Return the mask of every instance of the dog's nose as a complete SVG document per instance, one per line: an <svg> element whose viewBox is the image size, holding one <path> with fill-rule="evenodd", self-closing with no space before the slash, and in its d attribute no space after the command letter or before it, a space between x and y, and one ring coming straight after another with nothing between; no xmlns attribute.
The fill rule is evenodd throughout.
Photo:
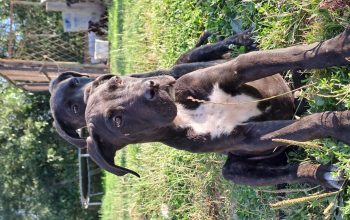
<svg viewBox="0 0 350 220"><path fill-rule="evenodd" d="M149 80L147 83L150 88L159 88L160 85L158 85L160 84L153 81L154 80Z"/></svg>
<svg viewBox="0 0 350 220"><path fill-rule="evenodd" d="M152 80L148 80L146 83L146 87L145 89L144 96L146 99L151 101L154 100L159 90L159 85L160 87L159 83L156 83L156 82Z"/></svg>

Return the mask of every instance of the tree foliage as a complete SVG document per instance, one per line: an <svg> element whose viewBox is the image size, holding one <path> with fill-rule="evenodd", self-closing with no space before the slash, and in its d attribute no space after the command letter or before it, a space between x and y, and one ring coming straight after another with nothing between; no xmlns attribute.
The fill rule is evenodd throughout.
<svg viewBox="0 0 350 220"><path fill-rule="evenodd" d="M76 149L68 145L57 136L52 126L52 120L49 113L48 98L47 94L39 94L34 95L22 91L0 80L0 104L2 107L0 113L0 185L2 186L0 192L0 215L4 219L92 219L97 218L97 211L95 210L89 212L82 209L79 198L78 183L78 177L77 154Z"/></svg>

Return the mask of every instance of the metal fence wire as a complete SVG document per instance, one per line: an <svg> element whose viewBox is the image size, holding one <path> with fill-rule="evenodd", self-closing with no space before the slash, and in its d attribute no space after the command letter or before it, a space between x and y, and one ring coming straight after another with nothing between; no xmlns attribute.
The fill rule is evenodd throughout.
<svg viewBox="0 0 350 220"><path fill-rule="evenodd" d="M12 29L9 34L9 52L8 56L16 59L40 61L44 60L48 57L53 60L60 61L78 62L83 63L87 42L86 37L86 33L67 33L63 32L62 15L60 12L45 11L45 5L41 5L39 1L14 1L13 4L10 17L12 24Z"/></svg>

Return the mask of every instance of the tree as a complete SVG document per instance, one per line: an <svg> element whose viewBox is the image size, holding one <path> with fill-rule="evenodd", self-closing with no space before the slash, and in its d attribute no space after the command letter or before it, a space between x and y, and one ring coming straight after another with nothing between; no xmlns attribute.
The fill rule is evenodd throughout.
<svg viewBox="0 0 350 220"><path fill-rule="evenodd" d="M0 113L0 183L2 187L0 191L0 215L5 219L94 219L98 217L96 210L88 211L82 209L80 204L78 186L78 177L77 154L75 148L67 144L58 137L52 126L52 120L49 113L48 98L48 94L33 94L22 91L0 80L0 104L2 107Z"/></svg>

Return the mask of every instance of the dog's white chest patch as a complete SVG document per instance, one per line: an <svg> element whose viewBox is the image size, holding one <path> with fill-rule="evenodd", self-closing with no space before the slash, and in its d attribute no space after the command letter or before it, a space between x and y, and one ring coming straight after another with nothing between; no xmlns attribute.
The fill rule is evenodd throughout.
<svg viewBox="0 0 350 220"><path fill-rule="evenodd" d="M209 97L209 101L213 103L202 103L196 110L191 110L184 108L181 104L177 104L177 110L178 112L174 122L177 127L184 128L191 128L198 135L210 134L212 139L219 137L222 135L231 133L236 126L248 120L249 118L260 115L262 112L257 108L258 102L251 102L257 100L250 96L243 94L233 96L226 93L215 84L212 93ZM213 104L215 103L242 103L242 104L227 105L223 104Z"/></svg>

